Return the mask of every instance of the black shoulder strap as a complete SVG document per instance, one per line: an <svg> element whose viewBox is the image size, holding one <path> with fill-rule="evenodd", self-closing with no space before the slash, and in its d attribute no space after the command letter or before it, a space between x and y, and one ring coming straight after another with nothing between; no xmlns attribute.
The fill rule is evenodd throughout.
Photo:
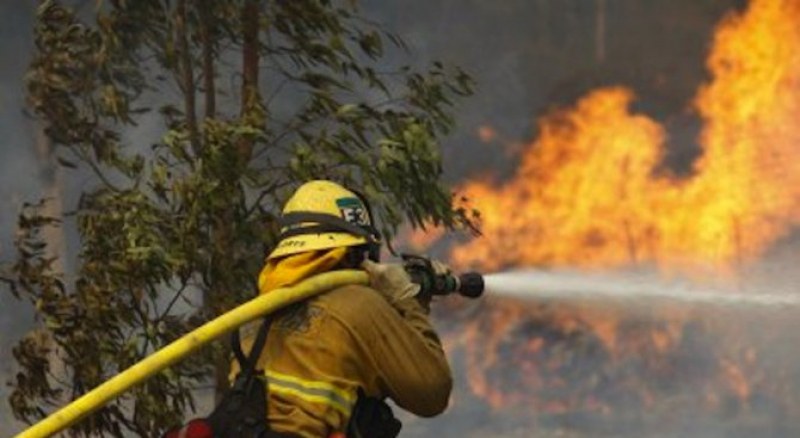
<svg viewBox="0 0 800 438"><path fill-rule="evenodd" d="M264 318L248 356L242 351L240 334L238 329L233 332L231 339L232 349L237 361L240 365L241 371L249 376L253 374L258 360L265 345L270 326L273 318L271 314Z"/></svg>
<svg viewBox="0 0 800 438"><path fill-rule="evenodd" d="M225 392L220 402L206 419L213 432L213 437L236 438L272 437L265 413L267 411L266 382L256 376L256 365L265 345L272 319L272 315L265 317L249 354L245 355L241 348L239 330L232 332L232 349L240 366L241 370L235 379L231 388Z"/></svg>

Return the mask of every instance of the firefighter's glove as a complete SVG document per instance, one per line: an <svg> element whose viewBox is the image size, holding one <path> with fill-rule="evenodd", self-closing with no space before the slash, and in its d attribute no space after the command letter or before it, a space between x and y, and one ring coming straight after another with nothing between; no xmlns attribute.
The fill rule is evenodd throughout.
<svg viewBox="0 0 800 438"><path fill-rule="evenodd" d="M434 273L437 277L442 276L450 275L452 272L449 266L437 260L431 259L430 260Z"/></svg>
<svg viewBox="0 0 800 438"><path fill-rule="evenodd" d="M387 300L390 304L394 305L402 301L416 296L420 290L420 286L412 282L409 276L401 264L382 264L373 262L369 260L365 260L361 266L368 274L370 287L380 292Z"/></svg>

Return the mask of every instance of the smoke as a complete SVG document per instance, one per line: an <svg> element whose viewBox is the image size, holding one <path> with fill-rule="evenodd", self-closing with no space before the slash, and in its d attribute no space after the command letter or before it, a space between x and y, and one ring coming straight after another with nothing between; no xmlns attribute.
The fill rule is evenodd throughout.
<svg viewBox="0 0 800 438"><path fill-rule="evenodd" d="M588 91L604 85L625 85L635 90L639 99L635 111L641 111L668 125L675 140L667 158L669 166L685 171L699 152L694 140L699 124L686 108L697 87L706 77L704 60L714 26L724 14L745 4L743 0L708 2L649 0L584 1L513 0L500 2L440 0L436 1L414 0L395 3L367 0L362 3L364 11L406 38L415 60L422 64L437 59L463 66L477 81L477 93L458 108L458 130L445 142L444 161L448 178L455 182L488 172L496 176L511 175L517 163L514 148L499 140L514 139L520 142L536 136L534 119L555 105L571 104ZM605 3L604 57L598 59L597 19L599 3ZM478 128L491 125L499 135L497 140L485 143L479 139Z"/></svg>
<svg viewBox="0 0 800 438"><path fill-rule="evenodd" d="M0 70L0 136L3 140L0 144L0 197L2 208L0 215L0 261L13 256L12 245L16 214L23 202L37 200L41 195L41 185L38 176L39 171L33 146L33 122L23 114L25 96L22 80L32 49L33 4L29 2L1 2L0 7L0 59L2 63ZM0 435L8 436L17 429L10 413L7 401L9 391L5 382L11 374L13 362L10 356L11 347L25 330L30 313L29 306L20 304L0 286L0 364L0 401Z"/></svg>
<svg viewBox="0 0 800 438"><path fill-rule="evenodd" d="M481 141L477 127L490 125L498 134L497 139L528 139L535 136L534 117L553 105L573 102L576 97L602 84L623 84L635 88L644 111L665 122L676 140L668 154L669 165L684 170L695 156L696 122L684 109L687 101L704 77L703 58L714 25L725 12L744 3L739 0L712 2L661 0L607 0L604 57L598 57L596 25L598 2L581 0L547 1L410 0L402 2L362 1L363 12L405 37L415 60L422 64L438 59L465 67L478 82L478 94L458 107L457 130L444 144L444 161L448 179L454 182L484 172L507 176L516 164L516 151L495 140ZM0 194L4 207L0 217L0 260L10 258L15 215L22 203L41 198L43 177L34 150L34 123L23 115L24 97L23 75L32 53L33 2L0 2L0 52L3 66L0 70L0 175ZM594 435L613 436L616 429L588 415L553 415L537 412L493 409L486 400L475 396L469 385L465 353L456 347L451 358L457 383L452 409L436 420L422 420L406 417L407 436L530 436L534 430L557 436ZM724 418L677 416L667 408L664 412L628 419L629 430L650 436L657 426L670 426L660 436L743 436L764 423L753 422L751 428L727 425ZM0 363L0 378L5 381L13 364L9 350L26 328L29 306L17 302L0 290ZM443 332L456 333L470 321L480 320L502 305L535 310L542 305L537 301L490 297L485 304L473 303L456 316L439 314L438 322ZM508 351L546 333L555 349L571 347L574 338L561 338L530 318L520 318L504 345ZM771 337L780 323L766 310L712 309L705 306L708 318L725 321L729 316L756 324L766 322ZM800 357L788 349L784 357L777 351L786 345L800 345L797 340L777 332L769 357L783 366L789 358ZM6 436L18 429L11 420L7 402L0 404L0 435ZM592 368L598 359L577 349L574 366ZM700 335L682 347L693 353L715 337ZM548 284L553 295L576 276L556 274L555 284ZM521 374L518 359L507 358L507 380ZM65 199L73 199L83 183L74 181L66 190ZM141 131L159 130L156 121L146 124L130 138L140 138ZM690 375L699 363L686 359L684 371ZM640 312L636 319L646 327L649 319ZM7 387L0 384L0 399L7 399Z"/></svg>
<svg viewBox="0 0 800 438"><path fill-rule="evenodd" d="M0 37L0 51L2 55L3 67L0 71L0 130L3 140L0 144L0 197L3 201L3 211L0 215L0 228L2 232L0 239L0 254L7 256L12 238L15 213L21 203L34 197L40 189L40 184L35 176L38 168L33 147L32 132L33 123L23 114L24 102L24 90L22 79L32 48L31 34L32 19L31 8L27 3L5 2L0 5Z"/></svg>

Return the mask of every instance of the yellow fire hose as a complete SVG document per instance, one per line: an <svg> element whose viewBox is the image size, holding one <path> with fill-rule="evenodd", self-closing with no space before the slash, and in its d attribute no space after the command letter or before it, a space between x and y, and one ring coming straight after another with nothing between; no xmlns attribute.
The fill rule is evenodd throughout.
<svg viewBox="0 0 800 438"><path fill-rule="evenodd" d="M206 344L251 321L271 313L285 306L346 284L367 284L368 278L364 271L348 270L323 273L305 280L292 287L277 289L256 298L231 310L178 339L95 388L21 433L15 438L31 438L48 437L74 424L133 386L142 382Z"/></svg>

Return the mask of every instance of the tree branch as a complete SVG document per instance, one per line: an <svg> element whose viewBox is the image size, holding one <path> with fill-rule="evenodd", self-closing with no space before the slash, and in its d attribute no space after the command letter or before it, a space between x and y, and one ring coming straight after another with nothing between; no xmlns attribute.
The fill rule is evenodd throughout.
<svg viewBox="0 0 800 438"><path fill-rule="evenodd" d="M207 0L200 1L201 32L202 54L205 101L205 118L214 118L216 110L216 95L214 60L214 51L213 40L215 32L212 10L213 1Z"/></svg>
<svg viewBox="0 0 800 438"><path fill-rule="evenodd" d="M187 129L189 134L189 140L195 154L200 153L200 147L197 126L195 96L195 86L193 74L192 58L189 45L186 25L187 21L186 0L178 0L175 13L176 41L176 46L178 50L178 68L180 72L180 78L184 95L184 105Z"/></svg>
<svg viewBox="0 0 800 438"><path fill-rule="evenodd" d="M258 81L259 65L259 40L258 36L260 13L259 0L246 0L242 10L242 27L243 37L242 60L242 96L240 117L247 123L258 123L258 120L254 120L259 103ZM238 145L239 156L243 163L249 161L252 153L253 143L252 139L242 139Z"/></svg>

